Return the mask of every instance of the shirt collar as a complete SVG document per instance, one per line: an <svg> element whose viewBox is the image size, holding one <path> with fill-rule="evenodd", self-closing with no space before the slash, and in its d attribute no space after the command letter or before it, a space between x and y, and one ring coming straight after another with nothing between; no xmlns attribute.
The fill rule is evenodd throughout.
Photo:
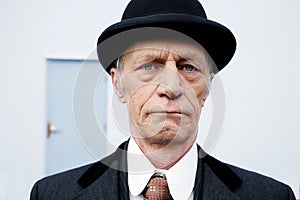
<svg viewBox="0 0 300 200"><path fill-rule="evenodd" d="M196 143L193 144L192 148L188 151L186 155L180 159L177 163L168 170L156 169L143 153L134 140L130 138L129 142L127 155L128 163L128 181L130 193L134 196L138 196L143 191L154 172L159 171L165 174L168 182L169 189L173 199L188 199L192 193L194 185L197 168L198 156Z"/></svg>

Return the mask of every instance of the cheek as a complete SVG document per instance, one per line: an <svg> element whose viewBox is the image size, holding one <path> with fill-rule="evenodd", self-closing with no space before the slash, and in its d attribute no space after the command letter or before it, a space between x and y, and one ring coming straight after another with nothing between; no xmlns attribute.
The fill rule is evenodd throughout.
<svg viewBox="0 0 300 200"><path fill-rule="evenodd" d="M200 107L201 106L202 106L206 92L203 90L197 90L197 94L195 95L197 95L197 99Z"/></svg>
<svg viewBox="0 0 300 200"><path fill-rule="evenodd" d="M131 118L134 122L139 124L140 123L145 119L146 115L145 110L143 109L149 100L155 92L158 86L156 85L144 85L132 91L128 96L128 108L129 114Z"/></svg>
<svg viewBox="0 0 300 200"><path fill-rule="evenodd" d="M191 85L193 89L194 95L196 99L197 100L193 102L198 102L198 103L197 107L198 106L201 108L204 102L206 96L208 92L208 86L206 82L205 81L201 81L199 82Z"/></svg>

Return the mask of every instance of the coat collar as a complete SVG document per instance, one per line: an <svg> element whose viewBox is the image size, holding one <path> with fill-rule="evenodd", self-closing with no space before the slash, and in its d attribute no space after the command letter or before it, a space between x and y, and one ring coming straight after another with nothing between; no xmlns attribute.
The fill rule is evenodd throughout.
<svg viewBox="0 0 300 200"><path fill-rule="evenodd" d="M113 200L120 199L119 196L118 177L118 173L115 171L108 169L107 172L100 177L94 182L82 190L77 194L75 196L74 200L100 200L98 199L105 200Z"/></svg>
<svg viewBox="0 0 300 200"><path fill-rule="evenodd" d="M212 157L205 152L198 146L198 154L199 158L198 163L198 168L196 177L196 181L194 191L200 191L198 192L194 192L194 200L204 200L225 199L236 200L240 199L235 193L242 183L242 181L227 164L223 163L216 159Z"/></svg>
<svg viewBox="0 0 300 200"><path fill-rule="evenodd" d="M78 181L78 184L84 189L74 198L77 200L86 200L105 199L109 200L122 199L128 199L128 193L129 191L127 181L127 173L125 173L127 168L127 155L126 151L128 146L128 140L120 145L118 149L111 155L94 164L82 175ZM239 199L234 192L242 185L242 181L227 165L208 155L198 146L198 153L199 157L195 184L194 189L194 199L210 200L215 199L230 199L235 200Z"/></svg>
<svg viewBox="0 0 300 200"><path fill-rule="evenodd" d="M127 154L128 140L120 145L114 153L103 159L95 163L89 168L85 171L83 175L79 178L78 183L83 189L75 198L77 200L97 200L101 199L105 200L128 199L122 194L128 194L128 188L126 180L127 180L127 173L123 173L127 171Z"/></svg>

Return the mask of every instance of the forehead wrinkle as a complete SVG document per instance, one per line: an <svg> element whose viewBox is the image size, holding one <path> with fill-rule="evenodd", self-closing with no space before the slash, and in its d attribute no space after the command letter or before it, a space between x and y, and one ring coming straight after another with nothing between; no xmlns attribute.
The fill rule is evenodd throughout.
<svg viewBox="0 0 300 200"><path fill-rule="evenodd" d="M144 55L143 57L154 60L155 59L166 59L169 53L168 52L168 51L161 49L152 49L152 51L151 52Z"/></svg>
<svg viewBox="0 0 300 200"><path fill-rule="evenodd" d="M205 59L205 54L201 51L201 55L200 53L196 53L195 51L191 51L190 49L176 49L172 51L172 54L176 55L179 59L183 59L188 61L192 61L203 60L204 57ZM203 54L204 56L202 56Z"/></svg>
<svg viewBox="0 0 300 200"><path fill-rule="evenodd" d="M133 56L137 51L137 58L141 60L150 60L160 58L164 58L168 56L168 50L163 49L151 48L142 48L138 49L135 49L123 55L129 55L133 53ZM143 55L138 55L141 54ZM139 53L140 52L142 53Z"/></svg>
<svg viewBox="0 0 300 200"><path fill-rule="evenodd" d="M139 53L137 49L138 54L137 54L135 59L135 63L150 62L156 60L166 60L168 56L168 51L161 49L154 49L150 48L152 49L145 49L145 51ZM141 50L140 48L139 50ZM139 55L140 54L142 55Z"/></svg>
<svg viewBox="0 0 300 200"><path fill-rule="evenodd" d="M170 55L172 56L172 60L178 61L182 61L182 60L190 62L198 65L199 66L203 66L208 67L208 61L207 56L203 50L199 49L196 49L199 51L193 51L190 49L172 48L169 44L166 48L144 47L138 48L134 48L129 51L122 56L126 56L125 57L128 55L133 55L133 63L136 64L141 64L141 63L157 61L158 60L164 62L170 60Z"/></svg>
<svg viewBox="0 0 300 200"><path fill-rule="evenodd" d="M151 48L147 49L143 49L146 50L143 54L136 59L136 60L141 61L145 61L162 60L167 61L170 57L171 55L174 60L178 61L182 59L189 60L195 60L196 56L192 56L191 54L192 54L191 52L187 53L178 53L179 51L178 52L169 50L167 49L160 49ZM139 50L141 50L140 48ZM147 51L148 50L150 51Z"/></svg>

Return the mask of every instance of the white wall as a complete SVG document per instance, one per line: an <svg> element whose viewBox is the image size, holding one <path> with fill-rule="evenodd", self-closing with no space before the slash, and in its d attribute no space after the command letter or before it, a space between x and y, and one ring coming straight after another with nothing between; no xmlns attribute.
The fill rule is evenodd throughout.
<svg viewBox="0 0 300 200"><path fill-rule="evenodd" d="M299 84L297 77L299 70L296 60L298 54L297 49L299 42L298 36L300 31L294 24L299 24L299 16L297 12L300 7L298 0L280 1L244 1L230 0L222 2L214 0L205 0L204 5L210 18L220 21L231 27L238 40L238 50L233 60L225 71L221 73L226 94L226 118L223 129L223 134L213 153L224 160L252 169L263 172L293 185L295 190L300 178L299 169L299 146L300 140L297 133L300 129L298 121L300 116L298 103L300 99L297 88ZM56 0L49 1L27 0L0 1L0 56L1 60L0 71L0 150L0 199L19 200L27 198L33 183L44 174L44 153L46 133L45 86L45 55L52 55L78 57L85 57L94 49L97 37L106 26L119 19L124 6L128 1L120 0L116 1L90 0L86 1Z"/></svg>
<svg viewBox="0 0 300 200"><path fill-rule="evenodd" d="M226 117L223 128L223 133L214 150L213 154L225 161L268 175L291 185L299 199L300 169L300 137L299 133L300 127L299 121L300 115L300 109L299 105L300 99L299 89L300 81L298 76L300 72L300 66L297 60L299 55L300 14L299 16L300 2L296 0L284 1L279 0L251 1L221 1L211 0L205 2L210 17L226 24L231 27L237 38L238 44L236 55L226 70L221 73L225 90L226 100ZM226 10L231 7L231 11Z"/></svg>
<svg viewBox="0 0 300 200"><path fill-rule="evenodd" d="M46 68L45 55L57 55L61 57L85 57L94 49L99 33L104 29L106 25L120 18L122 7L126 2L119 0L107 5L108 1L92 0L87 1L61 0L42 1L34 0L11 0L9 1L0 1L0 56L1 60L0 69L0 142L0 199L11 200L19 200L28 199L30 189L35 181L44 175L45 147L46 132L45 87Z"/></svg>

